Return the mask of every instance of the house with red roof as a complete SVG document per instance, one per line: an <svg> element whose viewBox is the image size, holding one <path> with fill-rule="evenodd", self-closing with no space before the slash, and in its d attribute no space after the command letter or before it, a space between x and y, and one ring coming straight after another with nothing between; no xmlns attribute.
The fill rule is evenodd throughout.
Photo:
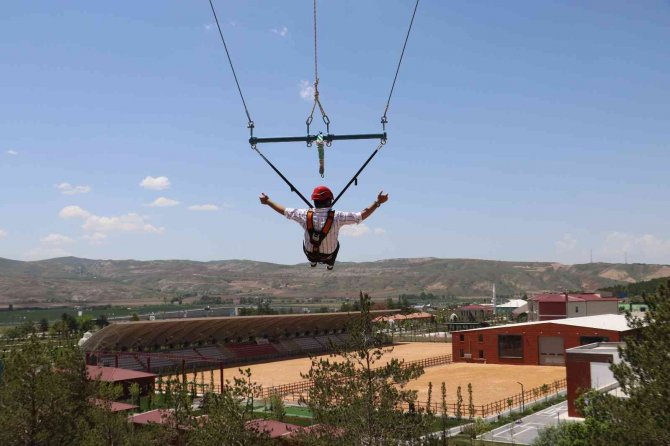
<svg viewBox="0 0 670 446"><path fill-rule="evenodd" d="M98 380L104 382L112 383L121 385L123 389L123 397L128 397L130 394L129 390L131 385L136 382L139 386L141 395L145 395L152 391L155 383L156 374L131 370L119 368L93 365L87 365L87 375L89 380Z"/></svg>
<svg viewBox="0 0 670 446"><path fill-rule="evenodd" d="M618 298L605 298L596 293L543 293L532 297L528 299L528 321L544 321L577 317L590 316L608 314L618 314Z"/></svg>

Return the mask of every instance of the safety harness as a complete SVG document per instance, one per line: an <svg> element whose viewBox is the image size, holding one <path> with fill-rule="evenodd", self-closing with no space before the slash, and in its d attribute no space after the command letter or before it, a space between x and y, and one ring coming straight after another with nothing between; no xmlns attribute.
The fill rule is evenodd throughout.
<svg viewBox="0 0 670 446"><path fill-rule="evenodd" d="M328 234L334 221L335 211L331 209L328 213L327 218L321 230L314 230L314 211L310 209L307 211L306 228L310 237L310 242L312 246L311 253L319 253L319 249L321 244Z"/></svg>

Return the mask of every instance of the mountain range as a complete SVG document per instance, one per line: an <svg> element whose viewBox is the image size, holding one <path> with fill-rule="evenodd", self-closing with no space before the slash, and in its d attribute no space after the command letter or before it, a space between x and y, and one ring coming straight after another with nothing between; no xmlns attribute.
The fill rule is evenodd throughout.
<svg viewBox="0 0 670 446"><path fill-rule="evenodd" d="M307 264L285 265L245 260L233 260L202 262L181 260L138 261L134 260L96 260L70 257L27 262L0 258L0 304L28 305L33 306L78 304L82 305L133 304L168 301L177 296L185 297L186 301L204 296L225 298L259 296L288 297L354 297L362 290L375 297L396 297L402 294L432 293L438 295L467 296L489 296L493 282L499 295L530 294L546 291L580 290L591 291L610 286L670 276L670 265L596 263L569 265L546 262L522 262L467 259L411 258L356 263L348 262L338 263L334 271L330 272L321 267L312 269Z"/></svg>

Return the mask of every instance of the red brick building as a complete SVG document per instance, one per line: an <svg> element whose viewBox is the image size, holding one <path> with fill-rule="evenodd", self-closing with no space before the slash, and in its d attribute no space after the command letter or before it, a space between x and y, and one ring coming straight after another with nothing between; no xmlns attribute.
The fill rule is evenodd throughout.
<svg viewBox="0 0 670 446"><path fill-rule="evenodd" d="M623 337L633 333L623 315L603 315L547 321L532 322L452 332L453 361L458 362L478 362L498 364L542 365L565 365L565 349L596 342L619 342Z"/></svg>
<svg viewBox="0 0 670 446"><path fill-rule="evenodd" d="M595 293L548 293L534 296L528 299L528 321L541 321L606 314L618 314L618 298L604 298L600 295Z"/></svg>

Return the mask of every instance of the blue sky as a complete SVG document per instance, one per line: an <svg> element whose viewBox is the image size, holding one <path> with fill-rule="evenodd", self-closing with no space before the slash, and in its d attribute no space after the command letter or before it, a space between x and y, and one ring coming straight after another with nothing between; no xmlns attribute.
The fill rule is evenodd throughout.
<svg viewBox="0 0 670 446"><path fill-rule="evenodd" d="M586 263L592 250L594 261L637 262L670 263L670 124L670 2L581 1L452 2L422 0L389 113L389 143L339 203L340 209L362 210L382 188L391 199L361 227L341 236L341 261L423 256ZM7 3L0 19L0 257L29 260L71 255L93 258L184 259L206 260L240 258L283 263L302 263L300 227L257 203L260 191L288 207L302 204L249 147L245 116L206 0L137 2L31 1ZM303 135L311 103L303 88L313 82L312 1L215 1L258 136ZM413 5L411 0L319 1L319 70L321 99L337 134L379 132L379 122ZM374 142L338 142L326 151L326 179L320 179L315 151L299 143L260 147L305 194L322 182L339 191L374 148Z"/></svg>

